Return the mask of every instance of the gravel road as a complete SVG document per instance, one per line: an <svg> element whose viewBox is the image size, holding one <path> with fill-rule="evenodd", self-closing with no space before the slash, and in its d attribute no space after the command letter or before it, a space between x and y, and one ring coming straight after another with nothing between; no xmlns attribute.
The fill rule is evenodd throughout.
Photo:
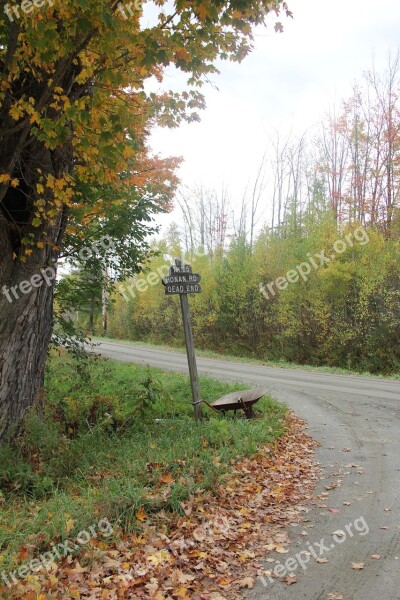
<svg viewBox="0 0 400 600"><path fill-rule="evenodd" d="M291 585L266 577L245 594L249 600L336 600L400 600L400 382L371 378L323 374L292 369L274 368L198 357L198 372L223 380L244 382L246 387L268 387L276 399L285 403L308 422L310 435L321 443L316 459L321 463L322 477L316 493L321 495L315 506L305 508L306 524L289 527L292 543L287 554L268 554L268 558L274 558L284 564L287 560L298 582ZM186 355L177 353L103 341L97 351L106 356L117 360L150 365L170 370L187 372ZM265 562L265 569L274 570L276 563ZM337 530L343 530L344 535L331 535ZM359 566L363 564L363 568L353 569L352 563Z"/></svg>

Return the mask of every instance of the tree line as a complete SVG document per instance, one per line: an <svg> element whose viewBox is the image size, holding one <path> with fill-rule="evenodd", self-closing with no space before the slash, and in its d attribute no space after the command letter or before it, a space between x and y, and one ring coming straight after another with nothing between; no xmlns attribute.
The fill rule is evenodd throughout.
<svg viewBox="0 0 400 600"><path fill-rule="evenodd" d="M400 96L399 61L395 58L384 73L367 72L340 108L329 112L318 131L298 137L274 135L252 183L245 192L239 209L233 210L227 188L219 192L202 188L181 188L176 200L182 212L181 224L173 223L163 239L154 243L152 248L156 255L146 264L145 271L157 270L176 256L183 255L202 276L202 293L191 298L195 338L199 347L231 354L317 365L328 365L378 373L395 373L400 367ZM116 291L109 306L109 334L120 338L182 345L177 299L165 297L161 284L126 298ZM310 271L304 279L295 268L304 263L310 264ZM328 257L321 266L315 257L322 252ZM262 225L266 212L269 218L267 224ZM285 280L292 270L292 282Z"/></svg>

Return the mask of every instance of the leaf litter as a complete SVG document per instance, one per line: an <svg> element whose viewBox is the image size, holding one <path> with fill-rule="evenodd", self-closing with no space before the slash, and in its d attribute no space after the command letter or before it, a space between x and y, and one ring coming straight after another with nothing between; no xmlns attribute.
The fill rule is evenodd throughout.
<svg viewBox="0 0 400 600"><path fill-rule="evenodd" d="M121 533L120 538L108 543L94 538L78 557L70 556L52 565L50 572L34 573L13 588L8 597L30 600L87 599L123 600L130 598L164 600L229 600L243 597L241 590L252 589L258 575L265 573L261 561L267 560L270 552L286 553L289 542L287 526L303 523L319 476L319 467L313 460L314 451L318 443L305 432L305 423L290 411L286 418L286 433L275 441L273 447L262 446L254 456L241 458L212 492L199 490L181 505L182 514L168 513L164 510L148 515L141 506L136 513L138 530L133 534ZM165 487L170 483L170 476L163 476ZM295 577L289 577L286 582L289 586L295 582Z"/></svg>

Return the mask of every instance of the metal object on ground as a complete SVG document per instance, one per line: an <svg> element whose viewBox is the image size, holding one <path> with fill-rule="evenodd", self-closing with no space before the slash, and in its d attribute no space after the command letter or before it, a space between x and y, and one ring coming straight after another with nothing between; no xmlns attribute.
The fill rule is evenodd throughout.
<svg viewBox="0 0 400 600"><path fill-rule="evenodd" d="M236 414L236 410L242 409L248 419L253 418L255 415L253 409L253 405L260 400L263 396L267 394L269 390L263 389L255 389L251 390L236 391L223 396L217 400L207 406L224 413L232 409Z"/></svg>

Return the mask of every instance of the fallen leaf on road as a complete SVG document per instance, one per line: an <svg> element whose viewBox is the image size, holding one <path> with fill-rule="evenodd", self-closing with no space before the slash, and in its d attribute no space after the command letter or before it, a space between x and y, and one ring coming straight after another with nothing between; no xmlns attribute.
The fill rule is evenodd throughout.
<svg viewBox="0 0 400 600"><path fill-rule="evenodd" d="M378 560L382 557L378 554L374 554L370 556L372 557L370 558Z"/></svg>
<svg viewBox="0 0 400 600"><path fill-rule="evenodd" d="M345 536L345 532L341 530L337 530L332 533L332 536L341 537Z"/></svg>
<svg viewBox="0 0 400 600"><path fill-rule="evenodd" d="M238 581L238 585L239 589L248 588L248 589L252 589L254 586L254 579L250 577L247 577L243 579Z"/></svg>
<svg viewBox="0 0 400 600"><path fill-rule="evenodd" d="M360 570L364 569L365 564L363 563L354 563L353 561L352 565L352 569L356 570Z"/></svg>
<svg viewBox="0 0 400 600"><path fill-rule="evenodd" d="M316 558L316 562L319 563L328 563L328 559L326 558L318 558L320 557Z"/></svg>

